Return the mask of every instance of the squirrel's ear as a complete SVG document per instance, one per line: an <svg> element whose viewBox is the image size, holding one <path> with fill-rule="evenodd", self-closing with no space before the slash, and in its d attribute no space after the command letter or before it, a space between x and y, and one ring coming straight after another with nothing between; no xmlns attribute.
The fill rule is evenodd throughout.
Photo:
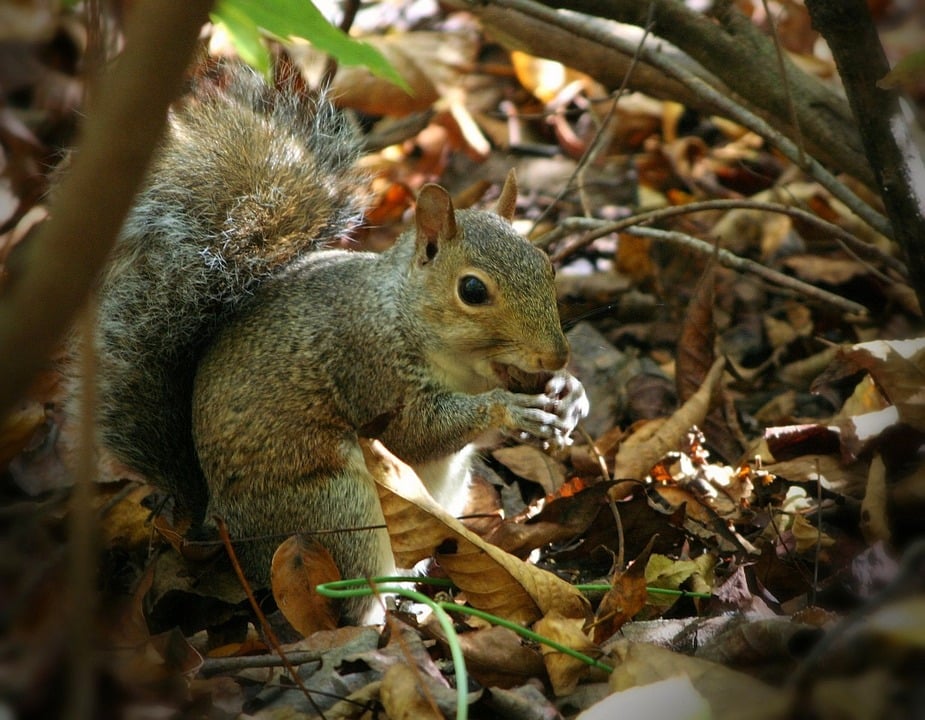
<svg viewBox="0 0 925 720"><path fill-rule="evenodd" d="M513 168L509 171L496 206L496 213L510 222L513 220L516 208L516 203L518 191L515 172Z"/></svg>
<svg viewBox="0 0 925 720"><path fill-rule="evenodd" d="M449 193L442 187L435 184L427 184L421 190L417 198L416 215L416 242L418 259L423 265L435 257L440 242L455 238L457 231L454 208Z"/></svg>

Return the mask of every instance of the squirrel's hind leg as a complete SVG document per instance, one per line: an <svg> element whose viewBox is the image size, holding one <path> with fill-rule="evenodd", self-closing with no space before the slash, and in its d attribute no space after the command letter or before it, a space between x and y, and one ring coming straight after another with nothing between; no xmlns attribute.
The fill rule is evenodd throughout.
<svg viewBox="0 0 925 720"><path fill-rule="evenodd" d="M366 467L359 446L348 448L337 467L299 473L297 467L286 468L291 478L284 480L277 474L285 469L276 466L272 480L254 477L224 484L224 492L213 492L210 504L210 515L222 516L235 540L235 549L249 579L261 585L269 585L272 555L286 535L299 533L316 540L330 552L343 578L370 577L396 574L394 559L374 481ZM345 621L358 624L382 622L384 614L380 600L374 597L348 599L341 610Z"/></svg>

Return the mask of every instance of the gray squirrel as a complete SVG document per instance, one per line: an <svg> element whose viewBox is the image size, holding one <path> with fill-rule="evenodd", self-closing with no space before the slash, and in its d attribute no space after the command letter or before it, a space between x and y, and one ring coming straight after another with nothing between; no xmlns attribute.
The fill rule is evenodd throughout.
<svg viewBox="0 0 925 720"><path fill-rule="evenodd" d="M101 445L112 455L170 493L195 534L219 515L228 526L244 569L253 583L267 583L271 556L283 533L345 530L316 536L332 555L344 578L393 573L394 562L385 529L356 530L385 523L376 492L357 440L371 432L418 473L431 494L452 514L463 510L474 445L499 432L524 440L562 446L589 407L581 383L563 369L570 353L556 310L552 267L547 256L512 229L517 186L510 176L494 211L455 210L447 191L432 183L419 191L414 224L389 250L379 254L325 248L357 227L363 218L366 178L356 165L361 145L355 129L324 97L271 87L249 69L227 68L221 83L201 81L170 114L168 129L98 286L99 428ZM369 619L372 603L361 599L345 605L346 620ZM513 391L517 376L540 377L541 383L527 392Z"/></svg>

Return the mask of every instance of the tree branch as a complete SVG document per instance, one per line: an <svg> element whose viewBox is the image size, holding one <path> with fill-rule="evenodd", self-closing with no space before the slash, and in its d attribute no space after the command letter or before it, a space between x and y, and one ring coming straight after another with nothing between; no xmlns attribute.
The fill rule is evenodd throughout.
<svg viewBox="0 0 925 720"><path fill-rule="evenodd" d="M654 4L655 26L654 33L672 43L717 76L735 92L760 109L765 120L772 123L779 132L792 137L791 117L785 84L789 84L794 99L798 122L806 138L809 152L840 171L848 172L869 185L873 179L847 104L833 89L786 60L787 78L780 78L774 43L731 3L719 3L715 18L694 10L677 0L578 0L573 2L552 4L639 26L644 25L649 14L649 6Z"/></svg>
<svg viewBox="0 0 925 720"><path fill-rule="evenodd" d="M557 24L571 32L576 38L591 41L626 54L640 53L641 60L660 70L721 109L723 114L765 138L818 182L872 228L887 237L892 237L892 229L885 218L855 195L848 187L839 181L813 157L804 155L789 138L776 130L766 121L735 100L728 97L689 69L673 62L651 47L630 43L614 32L608 23L600 22L593 24L582 21L583 16L573 13L557 12L534 0L492 0L493 4L513 9L551 24Z"/></svg>
<svg viewBox="0 0 925 720"><path fill-rule="evenodd" d="M904 250L908 262L910 278L915 289L921 309L925 312L925 163L912 138L896 92L878 87L877 83L890 69L867 6L864 0L805 0L814 26L827 41L835 59L849 102L857 122L867 157L871 166L897 241Z"/></svg>
<svg viewBox="0 0 925 720"><path fill-rule="evenodd" d="M566 3L542 0L551 13L594 21L611 34L623 36L630 47L637 41L653 3L656 25L653 32L662 42L656 44L661 55L688 72L692 72L726 96L737 96L736 102L758 114L780 134L793 136L783 79L779 75L773 43L741 13L732 9L722 12L719 23L675 0L577 0ZM473 11L487 28L509 46L555 60L587 73L611 89L620 84L633 53L563 33L558 22L525 15L508 4L473 0L447 0L450 5ZM787 75L807 151L827 165L842 170L874 188L874 176L869 168L847 102L823 83L788 62ZM670 77L662 76L659 69L643 57L632 78L631 87L657 98L675 100L702 113L725 114L722 109Z"/></svg>

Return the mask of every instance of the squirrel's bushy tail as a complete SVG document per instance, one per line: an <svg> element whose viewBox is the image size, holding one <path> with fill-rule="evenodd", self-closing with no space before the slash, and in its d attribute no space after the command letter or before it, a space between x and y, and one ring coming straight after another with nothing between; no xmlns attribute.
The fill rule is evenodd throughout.
<svg viewBox="0 0 925 720"><path fill-rule="evenodd" d="M225 68L224 85L200 83L190 96L172 112L166 136L124 226L99 287L99 426L102 445L114 456L173 494L180 506L198 525L208 499L191 432L192 383L199 354L221 323L245 301L257 283L315 245L330 242L355 227L363 217L366 181L356 165L361 146L353 127L322 97L308 98L294 91L269 88L253 71Z"/></svg>

